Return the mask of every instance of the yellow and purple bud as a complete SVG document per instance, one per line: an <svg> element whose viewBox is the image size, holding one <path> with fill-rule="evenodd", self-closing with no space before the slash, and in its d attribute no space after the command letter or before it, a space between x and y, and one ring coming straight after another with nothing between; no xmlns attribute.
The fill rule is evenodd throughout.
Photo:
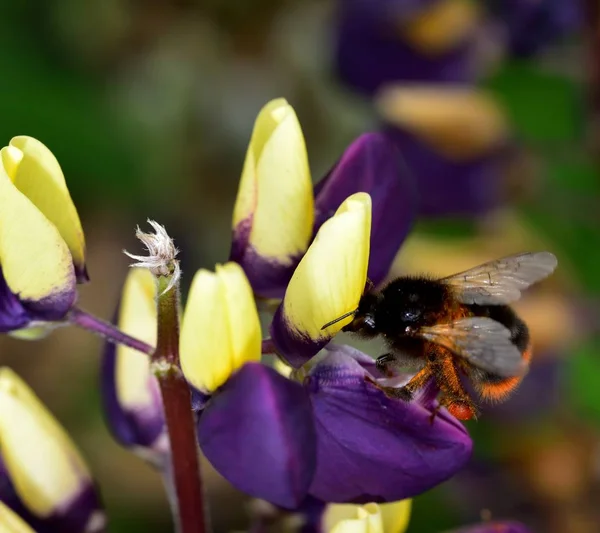
<svg viewBox="0 0 600 533"><path fill-rule="evenodd" d="M49 149L36 139L24 135L12 139L9 145L0 150L0 296L3 310L0 316L0 331L12 331L62 319L74 303L76 296L76 283L88 281L85 263L85 242L78 214L72 201L59 163Z"/></svg>
<svg viewBox="0 0 600 533"><path fill-rule="evenodd" d="M288 285L283 301L276 312L271 327L271 337L278 351L292 367L299 368L331 340L333 336L352 320L350 316L324 329L324 325L356 309L366 286L371 234L371 197L365 193L356 193L346 199L331 218L323 223L310 247L298 265Z"/></svg>
<svg viewBox="0 0 600 533"><path fill-rule="evenodd" d="M230 260L239 263L243 268L255 293L264 297L278 296L282 294L300 258L307 249L312 236L314 215L312 185L305 143L301 128L294 110L284 98L273 100L263 107L256 120L244 164L233 216L233 238Z"/></svg>
<svg viewBox="0 0 600 533"><path fill-rule="evenodd" d="M158 382L151 370L148 355L123 345L107 342L102 363L102 391L105 414L109 427L119 442L153 463L160 465L168 452L168 437L166 433L162 400ZM119 330L151 346L155 346L157 333L156 282L151 271L141 268L131 268L123 288L117 319Z"/></svg>
<svg viewBox="0 0 600 533"><path fill-rule="evenodd" d="M323 531L330 533L404 533L408 526L410 518L412 500L407 499L401 501L383 504L370 503L362 505L348 504L331 504L326 507L323 519Z"/></svg>
<svg viewBox="0 0 600 533"><path fill-rule="evenodd" d="M52 530L67 533L89 533L102 531L106 522L99 498L86 463L65 431L27 385L11 370L5 367L0 370L0 480L0 499L24 518L36 529L46 526Z"/></svg>
<svg viewBox="0 0 600 533"><path fill-rule="evenodd" d="M261 328L251 286L239 264L231 262L216 268L215 273L200 269L194 277L183 316L180 341L180 357L183 373L188 381L207 401L194 407L198 410L198 442L205 456L217 471L241 491L286 507L296 507L305 497L314 472L315 454L314 427L308 398L300 384L292 382L261 363Z"/></svg>

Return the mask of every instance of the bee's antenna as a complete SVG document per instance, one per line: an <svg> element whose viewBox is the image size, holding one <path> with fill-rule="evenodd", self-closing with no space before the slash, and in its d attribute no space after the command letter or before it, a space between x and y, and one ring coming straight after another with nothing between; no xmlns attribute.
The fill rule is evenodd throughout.
<svg viewBox="0 0 600 533"><path fill-rule="evenodd" d="M348 312L322 326L321 330L323 330L332 325L346 318L355 314L357 310L353 310L353 311Z"/></svg>

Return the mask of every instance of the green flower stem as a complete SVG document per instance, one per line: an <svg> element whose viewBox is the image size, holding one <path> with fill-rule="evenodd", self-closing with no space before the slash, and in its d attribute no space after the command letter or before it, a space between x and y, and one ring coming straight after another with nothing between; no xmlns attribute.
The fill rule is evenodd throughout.
<svg viewBox="0 0 600 533"><path fill-rule="evenodd" d="M124 345L149 355L154 352L154 348L142 341L132 337L121 331L116 326L97 317L81 309L74 307L69 313L66 320L72 324L99 335L110 342Z"/></svg>
<svg viewBox="0 0 600 533"><path fill-rule="evenodd" d="M170 469L177 507L178 532L183 533L205 533L207 529L207 516L204 501L195 423L191 405L191 393L181 371L179 355L179 288L175 286L164 292L169 285L170 277L158 275L158 318L157 347L151 357L151 365L160 385L171 449L170 458L171 462Z"/></svg>

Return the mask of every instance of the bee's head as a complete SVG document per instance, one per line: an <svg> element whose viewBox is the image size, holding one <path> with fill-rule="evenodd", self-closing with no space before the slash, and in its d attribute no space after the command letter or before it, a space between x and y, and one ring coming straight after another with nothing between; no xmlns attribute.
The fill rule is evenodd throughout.
<svg viewBox="0 0 600 533"><path fill-rule="evenodd" d="M378 332L378 327L376 317L376 313L379 297L375 294L364 294L360 301L358 308L354 315L352 322L344 327L342 331L359 333L364 336L375 336Z"/></svg>

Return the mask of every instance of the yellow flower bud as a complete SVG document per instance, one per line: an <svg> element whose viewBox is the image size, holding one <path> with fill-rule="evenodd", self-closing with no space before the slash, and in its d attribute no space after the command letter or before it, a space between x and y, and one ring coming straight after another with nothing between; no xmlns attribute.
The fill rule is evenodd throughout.
<svg viewBox="0 0 600 533"><path fill-rule="evenodd" d="M50 150L38 140L27 136L19 136L13 138L8 146L3 148L0 152L2 163L7 174L16 188L42 213L49 222L55 226L70 251L76 271L83 276L85 271L85 245L84 236L79 217L68 190L60 165Z"/></svg>
<svg viewBox="0 0 600 533"><path fill-rule="evenodd" d="M397 502L382 504L369 503L365 505L343 504L331 504L327 506L324 518L324 531L331 533L402 533L407 529L410 518L411 505L412 501L408 499Z"/></svg>
<svg viewBox="0 0 600 533"><path fill-rule="evenodd" d="M287 289L283 303L283 314L288 325L295 330L297 336L317 340L330 338L351 321L352 316L340 321L322 330L325 324L356 308L365 289L369 256L371 220L371 197L366 193L356 193L345 200L334 215L322 225L312 244L296 269Z"/></svg>
<svg viewBox="0 0 600 533"><path fill-rule="evenodd" d="M312 235L314 213L312 184L304 139L295 111L284 98L270 101L260 112L256 120L246 156L233 215L234 247L242 257L248 247L256 254L268 260L272 260L281 265L290 265L294 258L305 251ZM232 256L233 259L243 264L241 257Z"/></svg>
<svg viewBox="0 0 600 533"><path fill-rule="evenodd" d="M261 328L252 290L242 269L238 264L230 262L222 266L217 264L215 273L202 269L198 271L193 279L181 325L180 354L182 370L187 380L200 391L209 394L225 383L232 374L247 362L260 361L261 351Z"/></svg>
<svg viewBox="0 0 600 533"><path fill-rule="evenodd" d="M0 454L19 498L32 513L41 518L49 516L64 508L85 490L89 490L92 484L91 478L85 462L64 430L26 384L9 368L0 368Z"/></svg>

